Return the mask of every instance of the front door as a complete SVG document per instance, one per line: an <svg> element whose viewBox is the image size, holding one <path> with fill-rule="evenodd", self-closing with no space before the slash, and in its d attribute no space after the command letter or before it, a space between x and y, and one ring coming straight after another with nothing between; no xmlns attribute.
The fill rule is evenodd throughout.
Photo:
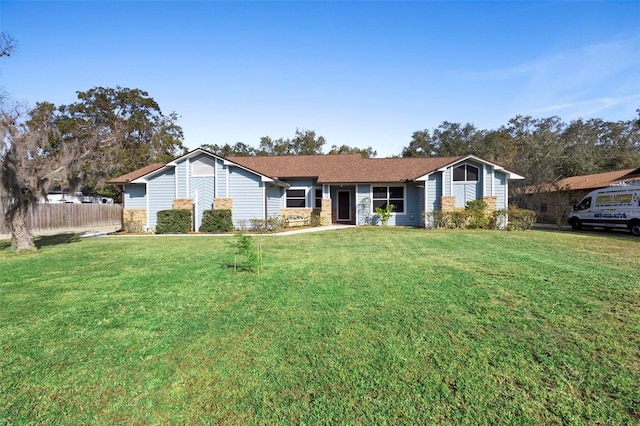
<svg viewBox="0 0 640 426"><path fill-rule="evenodd" d="M338 207L337 205L338 214L337 221L350 221L351 219L350 193L350 191L338 191L337 196L338 194Z"/></svg>

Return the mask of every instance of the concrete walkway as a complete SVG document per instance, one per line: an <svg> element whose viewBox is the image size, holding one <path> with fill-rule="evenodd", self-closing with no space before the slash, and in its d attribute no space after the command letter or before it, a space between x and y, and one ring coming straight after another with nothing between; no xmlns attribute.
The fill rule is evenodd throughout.
<svg viewBox="0 0 640 426"><path fill-rule="evenodd" d="M333 230L340 230L354 228L356 225L331 225L329 226L323 226L294 229L279 232L269 233L249 233L246 235L254 236L275 237L317 232L321 232ZM231 237L238 234L236 233L213 234L209 233L192 233L188 234L125 234L114 236L115 238L122 237L147 237L145 236L162 238L167 237Z"/></svg>
<svg viewBox="0 0 640 426"><path fill-rule="evenodd" d="M36 230L32 231L34 237L57 235L82 233L83 234L97 234L104 235L116 232L121 229L121 225L112 225L108 226L101 226L74 228L63 228L44 230ZM0 234L0 240L7 240L11 238L10 234Z"/></svg>
<svg viewBox="0 0 640 426"><path fill-rule="evenodd" d="M119 231L121 227L118 225L110 226L88 227L80 228L63 228L51 230L44 230L32 231L35 237L56 235L73 234L82 234L81 237L107 236L116 238L121 237L174 237L178 236L183 237L227 237L235 235L230 233L222 234L195 233L191 234L134 234L108 235ZM275 233L255 234L249 234L247 235L266 236L284 236L307 233L354 228L355 225L331 225L325 226L295 229ZM0 240L6 240L10 239L10 234L0 234Z"/></svg>

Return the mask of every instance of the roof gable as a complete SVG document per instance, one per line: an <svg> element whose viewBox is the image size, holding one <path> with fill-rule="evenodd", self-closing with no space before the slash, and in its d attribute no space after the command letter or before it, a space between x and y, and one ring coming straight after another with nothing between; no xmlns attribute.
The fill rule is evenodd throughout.
<svg viewBox="0 0 640 426"><path fill-rule="evenodd" d="M175 159L168 163L154 163L108 181L107 183L114 184L140 183L134 181L148 177L164 168L177 166L180 162L197 157L201 155L205 155L223 161L227 165L236 166L244 169L261 177L263 181L273 181L270 177L257 171L219 156L207 150L201 148L197 148Z"/></svg>

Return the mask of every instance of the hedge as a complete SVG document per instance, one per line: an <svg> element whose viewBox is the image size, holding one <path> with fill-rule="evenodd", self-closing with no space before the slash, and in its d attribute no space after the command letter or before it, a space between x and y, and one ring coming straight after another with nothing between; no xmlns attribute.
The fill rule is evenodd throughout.
<svg viewBox="0 0 640 426"><path fill-rule="evenodd" d="M203 232L212 233L224 233L233 231L234 228L232 218L232 211L228 209L220 209L218 210L205 210L203 213L202 223L199 230Z"/></svg>
<svg viewBox="0 0 640 426"><path fill-rule="evenodd" d="M166 210L158 211L157 216L157 224L155 232L159 234L168 233L187 233L192 230L192 218L190 210L174 209L170 210Z"/></svg>

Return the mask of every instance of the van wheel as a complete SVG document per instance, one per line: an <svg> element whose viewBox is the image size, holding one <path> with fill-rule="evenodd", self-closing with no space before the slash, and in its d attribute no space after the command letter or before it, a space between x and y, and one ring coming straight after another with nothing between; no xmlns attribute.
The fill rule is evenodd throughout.
<svg viewBox="0 0 640 426"><path fill-rule="evenodd" d="M630 224L629 228L632 235L636 236L640 236L640 221L634 221Z"/></svg>
<svg viewBox="0 0 640 426"><path fill-rule="evenodd" d="M582 224L580 220L575 218L573 218L569 220L569 223L572 229L575 230L581 230L582 228Z"/></svg>

